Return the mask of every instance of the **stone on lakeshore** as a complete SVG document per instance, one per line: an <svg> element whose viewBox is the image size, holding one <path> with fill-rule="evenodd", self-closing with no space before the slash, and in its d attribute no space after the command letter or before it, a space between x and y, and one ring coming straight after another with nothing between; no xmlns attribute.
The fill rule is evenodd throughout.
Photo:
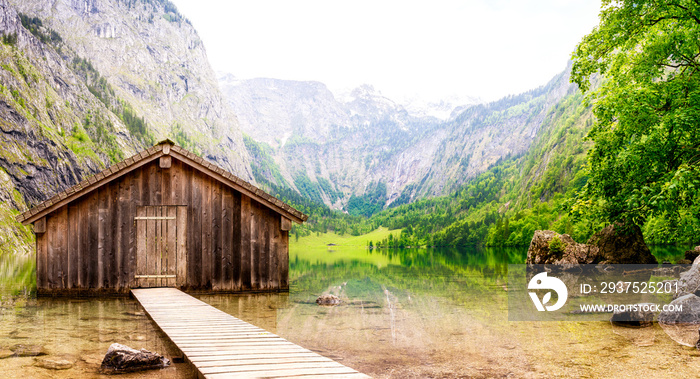
<svg viewBox="0 0 700 379"><path fill-rule="evenodd" d="M693 250L686 250L684 256L686 260L693 261L699 256L700 256L700 251L696 248Z"/></svg>
<svg viewBox="0 0 700 379"><path fill-rule="evenodd" d="M700 265L700 256L696 257L692 264L695 265Z"/></svg>
<svg viewBox="0 0 700 379"><path fill-rule="evenodd" d="M644 241L641 229L636 225L625 227L618 223L607 226L590 238L586 244L598 246L599 259L601 263L616 264L657 264L656 258L655 258Z"/></svg>
<svg viewBox="0 0 700 379"><path fill-rule="evenodd" d="M526 263L531 264L566 264L595 263L598 252L596 247L586 245L577 243L567 234L560 234L550 230L536 230L529 246ZM554 239L559 239L561 244L559 249L552 249L550 245Z"/></svg>
<svg viewBox="0 0 700 379"><path fill-rule="evenodd" d="M589 264L657 264L656 260L644 242L641 230L636 226L624 228L619 224L613 224L604 228L589 239L587 244L576 243L568 234L560 234L550 230L539 230L535 231L528 250L526 264L562 264L566 265Z"/></svg>
<svg viewBox="0 0 700 379"><path fill-rule="evenodd" d="M109 348L101 364L101 372L114 373L129 372L164 368L170 365L170 361L166 358L162 356L143 349L139 350L133 349L127 346L116 343L114 343Z"/></svg>

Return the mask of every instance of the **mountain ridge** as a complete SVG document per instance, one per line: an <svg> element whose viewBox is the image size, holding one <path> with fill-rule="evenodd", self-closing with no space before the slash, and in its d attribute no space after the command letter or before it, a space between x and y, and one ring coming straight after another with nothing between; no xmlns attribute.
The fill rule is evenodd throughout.
<svg viewBox="0 0 700 379"><path fill-rule="evenodd" d="M287 185L336 209L350 211L347 205L381 201L385 207L427 196L438 196L453 190L470 178L486 170L500 159L523 153L533 141L544 116L557 101L575 88L568 82L568 68L542 87L519 95L512 95L491 103L472 105L460 110L447 120L413 116L401 105L383 96L370 85L361 86L339 99L322 83L265 79L237 80L233 82L220 79L221 88L241 121L242 129L256 141L270 147L255 149L260 152L265 151L267 156L253 158L275 167L259 167L257 180L277 185ZM262 172L277 172L277 179L259 174ZM383 195L375 190L379 184L387 189ZM365 199L369 192L380 198ZM279 134L295 137L277 138ZM280 115L288 115L288 119L279 119ZM284 178L284 183L278 183L278 178Z"/></svg>
<svg viewBox="0 0 700 379"><path fill-rule="evenodd" d="M45 25L64 37L64 41L78 57L87 59L112 87L118 97L129 103L136 115L143 118L156 140L174 134L191 141L209 160L247 180L253 180L249 167L249 160L235 116L223 100L215 75L210 66L203 44L196 31L171 2L166 0L117 0L100 2L93 0L59 0L51 2L10 0L14 8L26 15L39 18Z"/></svg>

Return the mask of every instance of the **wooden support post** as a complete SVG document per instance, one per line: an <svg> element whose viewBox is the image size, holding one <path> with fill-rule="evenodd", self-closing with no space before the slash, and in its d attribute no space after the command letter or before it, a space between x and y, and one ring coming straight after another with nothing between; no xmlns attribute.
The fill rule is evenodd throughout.
<svg viewBox="0 0 700 379"><path fill-rule="evenodd" d="M280 230L284 231L288 231L291 230L292 225L292 221L289 219L283 216L281 216L281 221Z"/></svg>
<svg viewBox="0 0 700 379"><path fill-rule="evenodd" d="M42 217L34 223L34 233L37 234L41 234L46 232L46 217Z"/></svg>

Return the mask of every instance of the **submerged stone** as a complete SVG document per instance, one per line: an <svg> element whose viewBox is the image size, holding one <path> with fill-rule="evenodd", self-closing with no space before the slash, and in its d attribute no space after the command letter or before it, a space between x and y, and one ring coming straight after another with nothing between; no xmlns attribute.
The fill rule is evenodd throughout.
<svg viewBox="0 0 700 379"><path fill-rule="evenodd" d="M101 364L101 371L108 373L117 373L138 371L164 368L170 365L170 360L162 356L144 349L139 350L133 349L127 346L116 343L113 343L109 348Z"/></svg>
<svg viewBox="0 0 700 379"><path fill-rule="evenodd" d="M128 340L133 341L143 341L147 340L147 337L142 335L128 335L127 338Z"/></svg>
<svg viewBox="0 0 700 379"><path fill-rule="evenodd" d="M14 356L14 352L8 349L0 349L0 359L8 358Z"/></svg>
<svg viewBox="0 0 700 379"><path fill-rule="evenodd" d="M35 366L47 369L54 370L64 370L72 368L76 360L71 360L63 358L57 357L43 357L41 358L35 358Z"/></svg>
<svg viewBox="0 0 700 379"><path fill-rule="evenodd" d="M15 357L21 357L42 356L47 354L43 346L37 345L29 345L17 344L10 347L10 349Z"/></svg>
<svg viewBox="0 0 700 379"><path fill-rule="evenodd" d="M322 295L317 298L316 303L320 305L337 305L341 303L341 301L339 297L335 295L325 294L326 295Z"/></svg>

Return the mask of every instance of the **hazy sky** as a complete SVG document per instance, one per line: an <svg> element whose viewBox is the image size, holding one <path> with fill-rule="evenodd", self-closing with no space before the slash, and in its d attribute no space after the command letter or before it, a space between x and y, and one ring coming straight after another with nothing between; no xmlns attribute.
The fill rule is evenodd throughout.
<svg viewBox="0 0 700 379"><path fill-rule="evenodd" d="M367 82L392 99L419 96L428 100L454 95L477 96L490 100L531 89L544 84L564 68L576 44L597 24L600 0L474 0L452 1L430 0L413 1L253 0L172 0L183 15L191 21L203 39L213 69L231 73L240 78L266 77L295 80L316 80L326 83L332 90L349 89Z"/></svg>

